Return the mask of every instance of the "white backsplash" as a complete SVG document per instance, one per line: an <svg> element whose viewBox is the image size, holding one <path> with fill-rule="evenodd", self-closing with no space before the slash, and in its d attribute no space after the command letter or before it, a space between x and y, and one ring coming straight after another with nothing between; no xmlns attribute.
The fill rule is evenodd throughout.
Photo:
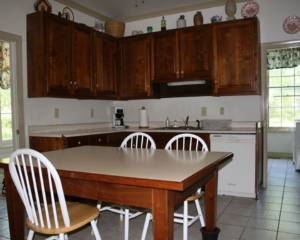
<svg viewBox="0 0 300 240"><path fill-rule="evenodd" d="M114 106L125 106L125 122L136 122L139 118L139 109L143 106L145 106L148 112L150 122L164 122L167 117L172 121L176 120L179 122L183 122L188 115L190 117L190 121L194 121L197 119L230 119L233 121L248 121L253 122L262 120L261 115L260 102L261 96L232 96L228 97L196 97L174 98L169 98L146 100L116 101L112 102ZM207 111L207 116L201 116L201 109L204 107ZM224 108L224 115L220 114L220 108Z"/></svg>

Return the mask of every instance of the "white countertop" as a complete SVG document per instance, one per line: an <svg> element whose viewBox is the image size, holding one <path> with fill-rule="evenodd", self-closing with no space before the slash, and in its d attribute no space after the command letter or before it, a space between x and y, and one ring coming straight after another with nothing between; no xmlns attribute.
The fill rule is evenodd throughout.
<svg viewBox="0 0 300 240"><path fill-rule="evenodd" d="M45 137L71 137L88 135L101 134L115 133L120 132L135 132L139 131L144 132L182 132L199 133L203 133L238 134L256 134L256 129L255 124L245 124L244 126L240 124L234 125L231 128L222 130L202 130L194 129L190 130L178 129L157 129L158 125L153 125L153 127L141 129L133 125L132 127L126 128L113 128L107 123L100 123L98 124L81 124L63 125L41 126L31 127L29 133L30 136Z"/></svg>

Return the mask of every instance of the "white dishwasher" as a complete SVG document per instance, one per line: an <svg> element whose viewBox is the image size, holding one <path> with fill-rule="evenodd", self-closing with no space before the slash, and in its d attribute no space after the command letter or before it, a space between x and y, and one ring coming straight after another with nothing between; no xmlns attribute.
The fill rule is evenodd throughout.
<svg viewBox="0 0 300 240"><path fill-rule="evenodd" d="M210 141L211 151L220 151L233 152L234 155L232 161L225 165L219 172L218 183L218 194L230 195L235 196L255 198L256 197L255 188L255 159L256 147L255 149L256 135L254 134L210 134Z"/></svg>

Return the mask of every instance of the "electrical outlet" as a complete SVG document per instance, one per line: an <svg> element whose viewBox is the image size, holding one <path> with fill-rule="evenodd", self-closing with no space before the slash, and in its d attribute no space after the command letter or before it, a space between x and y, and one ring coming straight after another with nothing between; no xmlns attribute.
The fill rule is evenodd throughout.
<svg viewBox="0 0 300 240"><path fill-rule="evenodd" d="M59 117L59 109L58 108L54 108L54 118L58 119Z"/></svg>
<svg viewBox="0 0 300 240"><path fill-rule="evenodd" d="M90 110L90 117L93 118L94 118L94 109L92 107Z"/></svg>
<svg viewBox="0 0 300 240"><path fill-rule="evenodd" d="M224 107L220 107L220 115L224 115L225 111Z"/></svg>
<svg viewBox="0 0 300 240"><path fill-rule="evenodd" d="M201 116L207 116L207 107L202 107L201 110Z"/></svg>

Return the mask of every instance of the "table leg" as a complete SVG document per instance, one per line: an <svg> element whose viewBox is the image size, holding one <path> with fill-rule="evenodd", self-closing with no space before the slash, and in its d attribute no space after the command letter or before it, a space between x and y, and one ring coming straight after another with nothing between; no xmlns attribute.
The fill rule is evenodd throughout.
<svg viewBox="0 0 300 240"><path fill-rule="evenodd" d="M153 201L152 205L153 223L153 230L154 240L173 240L173 229L174 223L173 225L174 203L174 196L173 192L166 190L154 189L153 191L153 195L152 199Z"/></svg>
<svg viewBox="0 0 300 240"><path fill-rule="evenodd" d="M205 227L201 229L203 237L203 240L217 240L219 235L220 229L216 227L217 207L217 188L218 178L218 174L217 170L214 174L205 185L205 197L204 195L205 203L204 202L205 210Z"/></svg>
<svg viewBox="0 0 300 240"><path fill-rule="evenodd" d="M19 240L24 239L24 208L21 200L13 182L10 176L9 171L8 169L5 169L4 173L6 185L6 198L8 213L9 224L10 234L11 240Z"/></svg>

